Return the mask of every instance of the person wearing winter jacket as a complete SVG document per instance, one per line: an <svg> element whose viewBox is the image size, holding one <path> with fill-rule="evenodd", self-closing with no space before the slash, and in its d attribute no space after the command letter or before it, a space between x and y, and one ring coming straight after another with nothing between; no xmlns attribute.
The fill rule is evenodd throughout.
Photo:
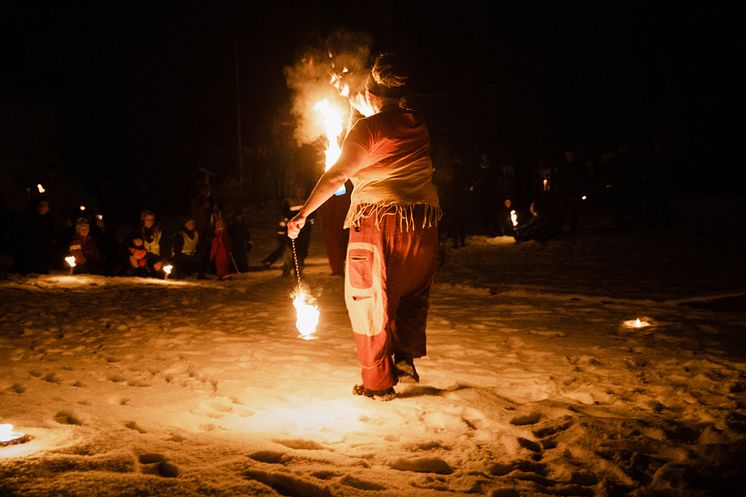
<svg viewBox="0 0 746 497"><path fill-rule="evenodd" d="M195 274L201 275L204 270L202 262L202 256L199 251L201 247L199 233L197 229L196 221L193 216L188 216L185 220L182 230L175 233L172 240L172 258L174 266L174 277L178 278Z"/></svg>
<svg viewBox="0 0 746 497"><path fill-rule="evenodd" d="M162 263L159 258L147 250L142 236L140 232L136 231L128 237L127 252L129 263L126 274L130 276L153 277L158 275L162 268Z"/></svg>
<svg viewBox="0 0 746 497"><path fill-rule="evenodd" d="M217 277L221 280L230 279L230 275L232 271L231 264L231 242L223 219L218 217L215 221L215 228L214 235L211 241L210 252L210 260L214 265Z"/></svg>
<svg viewBox="0 0 746 497"><path fill-rule="evenodd" d="M76 229L69 246L69 254L75 257L75 265L73 269L73 274L83 274L87 273L94 274L101 274L102 258L95 240L91 236L89 222L84 218L79 218L76 223Z"/></svg>

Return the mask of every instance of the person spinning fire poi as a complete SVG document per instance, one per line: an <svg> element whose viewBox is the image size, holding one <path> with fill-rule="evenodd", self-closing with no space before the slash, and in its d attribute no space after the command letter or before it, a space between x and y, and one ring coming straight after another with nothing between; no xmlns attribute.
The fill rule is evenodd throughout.
<svg viewBox="0 0 746 497"><path fill-rule="evenodd" d="M350 229L345 276L345 300L355 339L362 372L362 384L353 387L353 393L388 401L395 396L394 386L400 381L420 381L413 360L426 355L426 320L429 307L429 295L435 272L438 250L437 225L441 215L437 191L432 181L433 164L430 155L429 131L422 117L404 104L409 77L395 54L381 54L376 59L366 85L365 98L375 113L358 121L345 137L339 159L320 179L298 214L288 222L288 236L295 239L308 218L350 178L354 187L344 227Z"/></svg>

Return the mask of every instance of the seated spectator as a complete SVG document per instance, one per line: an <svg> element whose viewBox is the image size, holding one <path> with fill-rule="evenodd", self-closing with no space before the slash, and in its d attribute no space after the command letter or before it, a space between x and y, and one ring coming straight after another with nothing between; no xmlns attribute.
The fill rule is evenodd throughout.
<svg viewBox="0 0 746 497"><path fill-rule="evenodd" d="M210 251L210 260L214 265L217 277L221 280L230 279L230 275L232 271L231 250L230 241L223 218L216 218L214 236L212 237Z"/></svg>
<svg viewBox="0 0 746 497"><path fill-rule="evenodd" d="M75 265L73 269L73 274L101 274L102 259L97 244L90 234L90 226L88 220L82 217L77 220L75 231L69 246L69 254L75 257Z"/></svg>
<svg viewBox="0 0 746 497"><path fill-rule="evenodd" d="M541 204L535 200L530 205L531 218L525 223L519 224L515 229L514 237L518 241L524 241L535 240L541 243L545 242L549 238L551 233L549 220L544 211Z"/></svg>
<svg viewBox="0 0 746 497"><path fill-rule="evenodd" d="M516 211L510 198L505 198L499 214L498 224L499 234L501 236L514 236L514 227L511 213Z"/></svg>
<svg viewBox="0 0 746 497"><path fill-rule="evenodd" d="M160 257L161 253L161 243L162 233L160 228L156 221L156 217L154 212L146 209L141 212L140 219L141 220L140 229L145 248L151 254Z"/></svg>
<svg viewBox="0 0 746 497"><path fill-rule="evenodd" d="M134 232L128 239L127 249L129 258L129 265L126 274L129 276L155 277L162 267L162 264L159 257L151 253L145 248L145 244L142 236L140 232Z"/></svg>
<svg viewBox="0 0 746 497"><path fill-rule="evenodd" d="M201 275L203 272L202 257L199 252L200 242L199 234L197 230L196 221L193 216L188 216L183 225L183 229L175 233L172 240L172 257L174 268L174 277L179 278L196 274Z"/></svg>

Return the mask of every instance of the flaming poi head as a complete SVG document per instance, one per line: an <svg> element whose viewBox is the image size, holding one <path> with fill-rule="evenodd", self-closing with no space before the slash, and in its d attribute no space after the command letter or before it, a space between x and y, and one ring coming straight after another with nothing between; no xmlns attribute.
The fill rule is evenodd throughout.
<svg viewBox="0 0 746 497"><path fill-rule="evenodd" d="M66 257L65 256L65 260L67 264L68 264L70 268L74 268L76 265L76 261L75 256L71 256L73 255Z"/></svg>
<svg viewBox="0 0 746 497"><path fill-rule="evenodd" d="M510 212L510 216L513 227L516 227L518 223L517 216L517 214L515 210L511 210Z"/></svg>
<svg viewBox="0 0 746 497"><path fill-rule="evenodd" d="M299 286L293 298L293 304L296 310L296 327L302 338L307 340L315 338L314 335L319 319L319 309L314 298L303 288Z"/></svg>

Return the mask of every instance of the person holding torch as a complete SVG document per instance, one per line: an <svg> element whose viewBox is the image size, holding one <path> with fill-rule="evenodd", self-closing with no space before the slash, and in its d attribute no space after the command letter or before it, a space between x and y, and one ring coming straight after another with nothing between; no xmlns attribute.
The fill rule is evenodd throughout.
<svg viewBox="0 0 746 497"><path fill-rule="evenodd" d="M429 296L437 262L438 246L437 225L441 215L437 191L432 181L433 165L431 160L429 131L421 115L406 107L405 97L409 87L409 75L395 54L385 53L377 57L366 84L365 99L375 113L357 121L345 137L339 160L323 174L298 214L287 223L288 237L296 238L310 216L349 179L354 186L344 227L350 229L345 272L345 299L362 370L362 383L353 387L353 394L389 401L395 396L394 386L400 381L420 381L413 360L426 355L426 321L429 308Z"/></svg>

